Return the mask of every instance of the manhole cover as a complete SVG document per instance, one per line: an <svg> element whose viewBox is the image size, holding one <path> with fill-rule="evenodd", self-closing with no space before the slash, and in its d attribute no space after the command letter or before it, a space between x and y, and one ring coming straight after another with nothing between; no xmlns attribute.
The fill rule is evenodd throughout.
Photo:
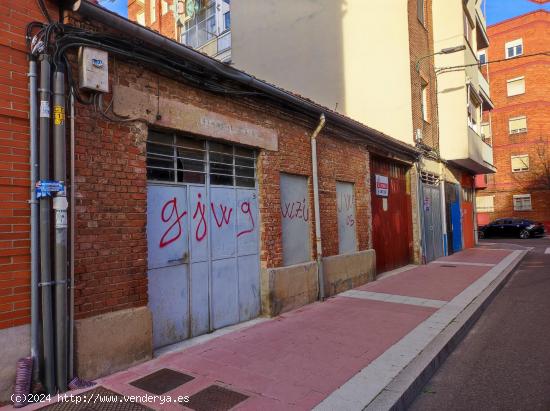
<svg viewBox="0 0 550 411"><path fill-rule="evenodd" d="M184 403L185 406L196 411L224 411L229 410L249 397L245 395L216 385L212 385L201 391L191 396L188 403Z"/></svg>
<svg viewBox="0 0 550 411"><path fill-rule="evenodd" d="M72 401L70 398L70 391L67 395L67 399L50 405L40 409L42 410L57 411L144 411L153 409L136 402L130 402L120 394L109 390L103 387L99 387L73 396Z"/></svg>
<svg viewBox="0 0 550 411"><path fill-rule="evenodd" d="M194 379L194 377L166 368L157 371L142 378L134 381L129 384L131 385L156 395L161 395L178 387Z"/></svg>

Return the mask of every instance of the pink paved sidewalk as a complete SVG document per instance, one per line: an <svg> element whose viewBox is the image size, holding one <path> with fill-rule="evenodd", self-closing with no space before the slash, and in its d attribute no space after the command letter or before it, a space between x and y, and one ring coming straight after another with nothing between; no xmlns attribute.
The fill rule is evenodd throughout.
<svg viewBox="0 0 550 411"><path fill-rule="evenodd" d="M178 352L174 352L99 380L104 387L124 395L146 395L147 392L128 384L164 367L193 376L193 380L163 395L192 395L213 384L220 385L250 397L236 406L237 410L308 410L312 408L433 314L438 309L424 306L341 296L337 296L322 303L315 303L253 326L218 337ZM434 300L449 301L490 270L490 264L496 264L513 251L477 249L468 250L443 259L446 264L428 264L361 286L357 290ZM145 404L155 409L187 409L178 404L163 405ZM486 264L482 265L452 265L451 261Z"/></svg>

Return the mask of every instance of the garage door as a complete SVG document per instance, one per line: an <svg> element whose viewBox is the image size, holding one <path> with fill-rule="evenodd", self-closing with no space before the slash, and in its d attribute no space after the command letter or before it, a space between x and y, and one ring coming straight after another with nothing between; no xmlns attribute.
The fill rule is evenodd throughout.
<svg viewBox="0 0 550 411"><path fill-rule="evenodd" d="M260 311L258 210L254 151L247 148L183 136L150 131L147 144L148 206L147 215L149 303L153 318L153 340L155 349L160 347L258 316Z"/></svg>
<svg viewBox="0 0 550 411"><path fill-rule="evenodd" d="M412 238L411 197L407 185L407 170L406 166L378 157L371 157L371 170L372 228L373 244L376 254L376 264L378 274L407 264L411 261L412 249Z"/></svg>

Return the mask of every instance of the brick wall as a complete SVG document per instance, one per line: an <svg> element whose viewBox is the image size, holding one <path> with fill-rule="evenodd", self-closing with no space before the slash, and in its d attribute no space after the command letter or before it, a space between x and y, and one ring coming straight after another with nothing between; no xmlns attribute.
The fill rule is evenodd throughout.
<svg viewBox="0 0 550 411"><path fill-rule="evenodd" d="M413 130L419 129L423 130L423 142L437 151L439 150L438 121L437 109L436 80L433 57L422 59L419 65L419 70L416 69L416 62L421 58L433 53L432 5L432 0L425 0L424 15L424 24L418 19L417 10L417 0L408 0L409 51L410 57L411 88L412 102L412 112ZM427 102L427 121L423 120L422 105L422 99L421 88L423 84L427 84L428 95Z"/></svg>
<svg viewBox="0 0 550 411"><path fill-rule="evenodd" d="M488 179L488 189L478 192L478 196L495 195L495 212L489 214L489 219L512 216L528 218L543 221L550 221L550 186L543 182L545 176L550 177L544 170L545 166L550 166L550 118L547 113L550 109L550 85L547 80L550 75L550 56L535 56L507 60L489 66L489 75L492 98L496 108L491 112L492 136L496 174ZM550 12L537 11L489 27L490 47L488 51L489 60L505 59L505 43L519 38L523 38L523 51L524 55L547 51L550 40ZM525 93L517 96L507 96L506 80L521 76L525 77ZM513 198L514 194L531 194L533 211L513 211ZM529 154L530 170L523 172L511 172L511 155ZM527 132L510 135L508 121L510 117L527 116ZM485 112L485 119L488 120L489 114Z"/></svg>
<svg viewBox="0 0 550 411"><path fill-rule="evenodd" d="M162 12L162 0L144 0L141 2L138 0L128 0L128 20L137 21L137 14L142 11L143 11L145 18L145 25L149 28L167 37L175 40L177 35L176 30L175 19L173 11L170 8L175 0L165 0L168 6L168 12L164 14ZM151 2L156 2L156 18L154 23L151 12Z"/></svg>

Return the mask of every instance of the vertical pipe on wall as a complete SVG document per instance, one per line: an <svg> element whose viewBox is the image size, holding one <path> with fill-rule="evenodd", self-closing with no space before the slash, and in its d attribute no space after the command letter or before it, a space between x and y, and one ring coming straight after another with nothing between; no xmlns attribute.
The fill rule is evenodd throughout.
<svg viewBox="0 0 550 411"><path fill-rule="evenodd" d="M40 257L41 277L43 344L44 372L43 379L46 390L49 394L55 394L54 359L54 340L53 329L51 281L50 215L51 211L50 197L43 195L40 199ZM50 179L50 78L51 75L49 55L41 53L40 58L40 148L40 180L45 182Z"/></svg>
<svg viewBox="0 0 550 411"><path fill-rule="evenodd" d="M70 202L71 206L70 211L70 281L69 285L70 289L69 316L69 340L68 379L71 380L74 378L74 285L74 248L75 230L76 226L75 221L75 192L76 188L74 158L75 160L75 148L74 95L74 91L71 87L70 94L70 157L71 161L70 166Z"/></svg>
<svg viewBox="0 0 550 411"><path fill-rule="evenodd" d="M313 174L314 203L315 223L316 250L319 288L319 299L322 300L325 298L324 282L324 275L322 261L322 244L321 237L320 212L318 178L317 146L317 137L325 124L325 118L324 114L321 114L318 126L313 133L311 137L312 162Z"/></svg>
<svg viewBox="0 0 550 411"><path fill-rule="evenodd" d="M37 120L37 65L35 57L31 55L29 62L29 72L30 130L30 197L31 257L31 355L33 362L33 379L36 383L40 378L40 373L39 369L40 363L40 311L39 306L40 302L38 285L40 273L39 246L40 242L39 233L39 208L36 196L35 185L38 180L38 164L37 153L38 155L37 136L38 129Z"/></svg>
<svg viewBox="0 0 550 411"><path fill-rule="evenodd" d="M55 297L55 335L56 381L59 392L67 391L67 211L68 205L65 190L57 192L53 200L53 207L55 211L55 251L54 255ZM53 136L54 168L54 179L64 185L66 178L66 146L65 123L65 83L63 65L58 62L53 79Z"/></svg>

